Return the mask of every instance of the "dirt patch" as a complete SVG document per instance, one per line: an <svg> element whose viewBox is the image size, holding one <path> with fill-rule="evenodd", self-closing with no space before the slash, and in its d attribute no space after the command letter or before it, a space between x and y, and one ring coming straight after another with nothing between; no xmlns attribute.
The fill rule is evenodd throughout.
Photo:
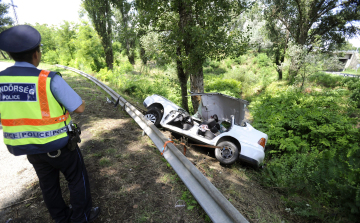
<svg viewBox="0 0 360 223"><path fill-rule="evenodd" d="M80 95L86 102L86 111L82 114L72 114L73 120L82 127L82 141L80 145L89 175L92 196L94 205L101 207L102 211L99 218L94 222L211 222L202 209L195 201L185 186L148 137L142 135L142 129L119 107L115 108L106 102L107 95L88 80L71 72L57 69L63 74L64 78ZM278 192L262 188L255 178L254 170L239 163L229 166L223 166L215 159L213 150L196 147L188 149L186 156L223 194L250 222L264 222L299 221L286 213L280 201ZM1 210L0 217L0 223L12 218L14 223L30 222L35 223L52 222L41 196L41 191L36 181L26 188L19 201L29 200ZM62 176L61 184L65 201L69 203L69 193L66 180ZM185 207L175 207L176 204L185 204ZM164 133L170 136L169 131ZM181 151L184 147L178 146Z"/></svg>

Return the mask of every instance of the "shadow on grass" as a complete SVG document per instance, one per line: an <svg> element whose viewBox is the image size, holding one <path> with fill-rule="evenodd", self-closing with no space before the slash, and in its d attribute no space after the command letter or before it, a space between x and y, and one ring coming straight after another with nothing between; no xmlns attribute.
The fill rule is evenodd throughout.
<svg viewBox="0 0 360 223"><path fill-rule="evenodd" d="M191 210L187 209L194 200L188 193L187 189L173 170L147 136L142 137L142 131L128 115L106 103L104 99L107 95L101 91L91 82L81 76L67 75L68 71L59 68L54 70L64 73L64 78L79 94L87 103L86 111L82 114L72 114L74 121L82 127L82 141L80 145L88 172L94 206L99 206L103 209L97 222L205 222L205 213L198 204ZM255 181L249 178L247 172L252 171L238 163L231 166L220 166L214 155L213 150L197 147L186 156L190 159L197 160L196 166L250 222L259 222L259 219L263 219L267 222L279 222L279 200L275 192L265 190ZM16 222L52 222L43 202L40 187L36 183L31 187L25 190L20 200L26 200L31 196L36 198L28 202L18 204L3 210L0 216L0 221L4 222L11 217ZM69 203L69 192L67 188L67 183L62 176L61 185L65 201ZM186 203L186 207L176 208L175 203L183 199Z"/></svg>

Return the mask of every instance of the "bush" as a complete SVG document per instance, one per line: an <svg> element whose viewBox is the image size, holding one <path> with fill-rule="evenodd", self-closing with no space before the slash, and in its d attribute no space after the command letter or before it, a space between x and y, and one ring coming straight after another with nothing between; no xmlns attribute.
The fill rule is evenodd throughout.
<svg viewBox="0 0 360 223"><path fill-rule="evenodd" d="M226 68L231 69L234 62L231 58L227 58L224 60L224 64Z"/></svg>
<svg viewBox="0 0 360 223"><path fill-rule="evenodd" d="M48 51L46 54L45 53L43 58L44 62L51 64L57 64L58 62L58 58L59 58L56 52L51 50L52 51Z"/></svg>
<svg viewBox="0 0 360 223"><path fill-rule="evenodd" d="M267 185L282 188L290 194L303 196L312 201L316 207L330 207L330 209L320 209L316 218L322 218L322 212L335 212L340 215L349 216L354 219L360 217L360 162L359 129L355 129L358 120L347 115L348 103L344 102L343 90L328 90L321 93L317 92L305 94L292 87L279 88L271 84L263 95L249 105L254 119L253 127L268 134L267 153L266 157L269 161L266 169L262 175L262 181ZM313 216L314 212L298 209L301 215Z"/></svg>
<svg viewBox="0 0 360 223"><path fill-rule="evenodd" d="M211 66L213 68L219 68L220 64L220 62L216 61L210 61L209 66Z"/></svg>
<svg viewBox="0 0 360 223"><path fill-rule="evenodd" d="M234 62L238 64L241 64L242 62L242 57L240 56L236 58L234 58Z"/></svg>
<svg viewBox="0 0 360 223"><path fill-rule="evenodd" d="M309 81L314 82L325 87L328 87L333 88L339 86L343 86L343 77L338 75L327 74L322 72L318 72L310 76L309 77Z"/></svg>
<svg viewBox="0 0 360 223"><path fill-rule="evenodd" d="M360 108L360 88L356 88L358 89L353 90L353 92L350 97L351 100L354 101L357 108Z"/></svg>
<svg viewBox="0 0 360 223"><path fill-rule="evenodd" d="M256 64L257 64L262 67L268 66L272 63L271 61L265 53L261 53L259 54L255 57L253 59L253 63Z"/></svg>
<svg viewBox="0 0 360 223"><path fill-rule="evenodd" d="M221 93L235 97L240 97L241 87L241 82L238 81L233 79L226 79L218 78L215 78L208 80L205 85L205 92L217 92Z"/></svg>

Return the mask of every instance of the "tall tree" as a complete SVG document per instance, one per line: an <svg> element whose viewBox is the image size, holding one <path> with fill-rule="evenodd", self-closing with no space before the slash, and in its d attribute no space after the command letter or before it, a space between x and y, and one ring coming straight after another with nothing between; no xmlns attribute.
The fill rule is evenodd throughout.
<svg viewBox="0 0 360 223"><path fill-rule="evenodd" d="M117 34L116 38L122 45L125 49L129 62L134 65L135 63L135 47L137 36L135 30L136 15L131 2L120 0L113 0L113 3L117 10L114 14L115 15L116 25L114 28L117 32L115 33Z"/></svg>
<svg viewBox="0 0 360 223"><path fill-rule="evenodd" d="M105 55L106 64L109 69L113 69L113 61L112 38L112 29L113 23L112 18L113 14L111 10L110 0L83 0L83 6L87 12L98 34L101 38L101 41L104 49Z"/></svg>
<svg viewBox="0 0 360 223"><path fill-rule="evenodd" d="M13 23L11 17L7 16L8 12L9 6L8 4L2 3L2 0L0 0L0 32L2 32L5 28L8 25L12 25Z"/></svg>
<svg viewBox="0 0 360 223"><path fill-rule="evenodd" d="M165 50L167 54L176 60L177 64L178 77L181 84L182 100L182 105L186 110L187 106L187 81L190 76L191 91L195 93L204 91L203 76L203 64L207 57L220 59L234 52L234 46L236 42L232 40L233 35L227 23L231 20L231 16L238 14L244 8L240 1L226 0L211 1L193 0L155 0L150 2L145 0L136 0L137 9L142 11L140 22L143 27L149 28L153 31L161 33L162 40L168 46ZM192 101L194 110L197 111L199 103L199 98L193 96ZM237 46L236 51L242 51L241 46Z"/></svg>
<svg viewBox="0 0 360 223"><path fill-rule="evenodd" d="M57 31L57 39L58 49L56 50L59 54L61 64L68 64L71 60L75 59L75 53L76 49L74 43L75 38L76 40L76 34L78 26L76 24L68 22L69 21L63 21L63 22L60 26L60 27ZM61 51L60 53L58 52Z"/></svg>
<svg viewBox="0 0 360 223"><path fill-rule="evenodd" d="M316 43L317 48L326 51L333 50L336 46L345 42L345 38L360 34L360 27L356 27L352 21L360 20L360 2L357 0L264 0L266 17L273 29L271 29L273 37L281 39L278 49L283 48L284 52L288 46L288 42L285 38L287 37L296 44L307 48L309 52L313 50ZM278 57L281 62L283 53Z"/></svg>
<svg viewBox="0 0 360 223"><path fill-rule="evenodd" d="M270 48L269 54L272 56L273 63L275 64L277 72L278 72L278 80L282 80L283 76L283 72L282 65L284 63L289 41L289 32L281 25L282 24L277 22L277 20L273 20L270 18L266 18L268 19L265 26L267 31L267 35L270 40L272 41L272 45Z"/></svg>
<svg viewBox="0 0 360 223"><path fill-rule="evenodd" d="M92 68L90 69L97 72L101 69L106 67L104 51L99 36L92 26L85 21L83 21L79 27L77 33L76 38L73 42L76 49L75 55L77 64L76 64L79 68L88 66Z"/></svg>
<svg viewBox="0 0 360 223"><path fill-rule="evenodd" d="M13 21L12 20L9 16L7 16L9 5L1 2L1 0L0 1L0 32L1 32L6 29L6 26L11 25L12 25ZM1 55L6 59L6 57L2 51L0 50Z"/></svg>

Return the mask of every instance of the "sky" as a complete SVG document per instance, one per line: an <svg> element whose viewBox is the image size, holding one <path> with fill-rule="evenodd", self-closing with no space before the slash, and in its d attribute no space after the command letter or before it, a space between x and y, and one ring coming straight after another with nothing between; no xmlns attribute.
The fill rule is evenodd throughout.
<svg viewBox="0 0 360 223"><path fill-rule="evenodd" d="M79 21L79 13L78 13L81 4L81 0L43 0L13 0L14 5L16 5L16 11L18 19L19 24L29 23L32 24L38 23L41 24L47 23L46 24L60 25L63 20L77 22ZM360 47L360 35L348 41L356 47ZM12 7L9 10L9 15L15 18ZM11 0L2 0L3 3L11 3Z"/></svg>
<svg viewBox="0 0 360 223"><path fill-rule="evenodd" d="M64 20L78 22L79 20L79 16L78 12L81 4L81 0L19 0L13 0L13 2L17 7L15 8L18 19L19 24L29 23L33 24L37 23L42 24L46 23L47 24L59 25ZM8 11L10 16L15 20L15 17L11 6ZM11 0L2 0L3 3L10 3L11 5Z"/></svg>

